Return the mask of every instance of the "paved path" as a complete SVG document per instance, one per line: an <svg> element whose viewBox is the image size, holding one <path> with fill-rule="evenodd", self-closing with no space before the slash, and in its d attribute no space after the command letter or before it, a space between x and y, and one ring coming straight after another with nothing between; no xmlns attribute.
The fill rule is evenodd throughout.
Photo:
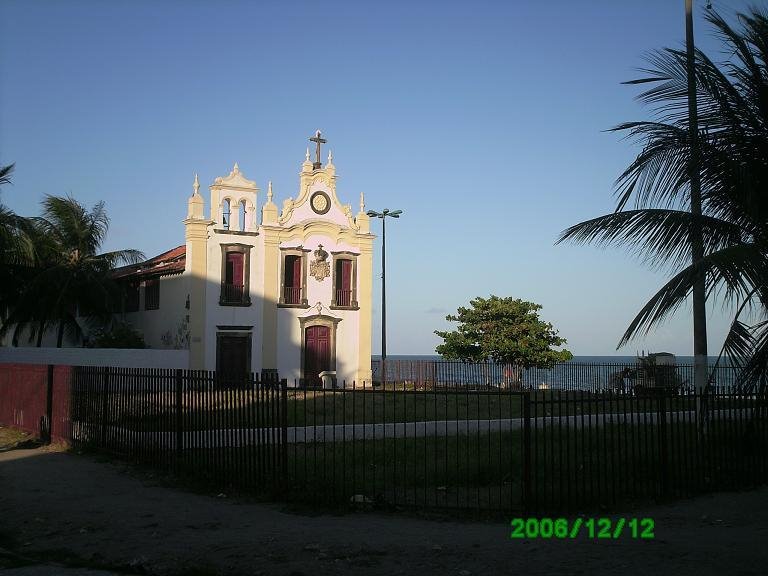
<svg viewBox="0 0 768 576"><path fill-rule="evenodd" d="M236 576L390 576L405 575L434 576L557 575L566 574L640 576L671 574L676 576L765 575L768 564L768 490L718 495L631 511L626 515L655 518L655 540L509 540L507 522L459 522L367 513L336 516L289 512L277 506L183 492L166 487L162 482L126 467L70 454L39 449L0 452L0 545L39 559L41 566L51 572L17 573L12 576L60 574L50 562L67 558L81 565L141 572L152 575L179 575L195 567L199 574L224 574Z"/></svg>
<svg viewBox="0 0 768 576"><path fill-rule="evenodd" d="M288 443L331 442L393 438L418 438L429 436L469 435L482 433L515 431L524 428L524 418L469 420L448 420L396 423L360 424L346 424L294 427L287 427L284 440ZM254 444L271 444L281 441L281 428L263 428L259 429L225 429L186 431L181 434L184 448L210 448L227 446L232 447ZM531 419L531 426L533 430L557 427L578 429L620 424L641 425L655 425L660 417L657 412L608 413L558 417L554 416L543 416ZM119 438L131 435L145 437L144 442L167 447L176 446L176 432L133 432L117 427L109 427L109 434ZM668 424L683 423L694 423L695 411L670 412L665 415ZM748 409L715 411L717 420L748 418ZM95 437L100 433L100 427L94 426L89 435Z"/></svg>

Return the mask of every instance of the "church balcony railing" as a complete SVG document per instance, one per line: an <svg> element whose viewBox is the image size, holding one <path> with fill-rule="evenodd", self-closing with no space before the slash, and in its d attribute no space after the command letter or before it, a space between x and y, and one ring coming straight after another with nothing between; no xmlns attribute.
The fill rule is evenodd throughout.
<svg viewBox="0 0 768 576"><path fill-rule="evenodd" d="M331 309L352 310L359 310L359 304L356 299L356 295L354 289L342 289L334 289L334 297L332 300L330 307Z"/></svg>
<svg viewBox="0 0 768 576"><path fill-rule="evenodd" d="M249 298L244 285L240 284L233 284L223 283L221 294L220 303L226 305L246 305L250 304Z"/></svg>
<svg viewBox="0 0 768 576"><path fill-rule="evenodd" d="M336 289L336 300L335 302L336 306L344 307L348 307L352 306L352 289Z"/></svg>
<svg viewBox="0 0 768 576"><path fill-rule="evenodd" d="M284 287L284 304L302 304L302 291L301 287Z"/></svg>

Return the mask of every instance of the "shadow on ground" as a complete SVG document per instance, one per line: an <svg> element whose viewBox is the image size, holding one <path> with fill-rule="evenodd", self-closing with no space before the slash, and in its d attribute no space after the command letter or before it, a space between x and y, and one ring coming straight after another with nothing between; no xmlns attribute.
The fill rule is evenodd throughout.
<svg viewBox="0 0 768 576"><path fill-rule="evenodd" d="M22 570L36 565L17 565L12 562L37 562L65 567L106 569L115 573L166 576L248 575L293 576L321 574L389 576L403 574L468 576L484 574L614 574L647 576L649 572L702 576L726 573L761 574L768 561L768 525L768 490L707 496L670 505L648 507L631 514L655 519L655 539L598 540L583 537L573 540L509 540L509 522L456 522L371 513L301 515L282 511L278 506L185 492L164 485L155 477L139 475L125 465L42 447L0 451L0 546L11 555L5 570Z"/></svg>

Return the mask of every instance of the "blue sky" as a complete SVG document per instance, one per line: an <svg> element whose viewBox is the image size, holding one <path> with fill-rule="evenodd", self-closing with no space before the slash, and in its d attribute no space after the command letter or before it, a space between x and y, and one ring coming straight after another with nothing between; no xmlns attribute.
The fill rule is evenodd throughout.
<svg viewBox="0 0 768 576"><path fill-rule="evenodd" d="M432 331L448 326L443 317L476 296L512 296L543 304L542 317L556 326L575 355L631 354L641 349L692 354L690 305L654 333L616 352L615 345L631 318L664 281L664 272L648 270L621 250L553 244L566 226L613 210L613 181L640 149L605 130L623 121L647 118L650 113L633 100L638 90L620 83L638 77L645 52L666 46L680 47L684 39L684 0L484 1L284 1L4 1L0 6L0 163L17 162L12 185L3 190L1 200L23 216L36 214L44 194L72 195L87 206L104 199L113 224L104 249L137 248L149 257L185 242L182 222L195 171L204 185L229 172L234 162L264 190L271 179L278 202L297 193L298 175L308 137L321 128L334 153L340 199L357 207L359 192L365 191L368 209L403 209L404 216L387 227L388 353L429 355L439 341ZM713 304L709 319L709 351L717 354L727 327L727 313ZM705 2L696 1L696 44L715 57L721 48L702 19ZM377 281L374 294L374 352L380 349L380 287ZM713 7L727 15L747 8L747 1L714 0ZM377 239L375 274L380 275L380 243Z"/></svg>

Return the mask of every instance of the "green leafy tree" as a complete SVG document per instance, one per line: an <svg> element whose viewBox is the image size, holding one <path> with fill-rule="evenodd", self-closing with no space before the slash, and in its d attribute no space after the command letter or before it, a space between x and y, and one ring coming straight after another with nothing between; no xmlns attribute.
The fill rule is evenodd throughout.
<svg viewBox="0 0 768 576"><path fill-rule="evenodd" d="M768 377L768 194L768 66L768 18L764 12L754 8L747 14L737 14L741 29L734 29L716 12L705 16L721 39L727 60L717 65L699 50L695 54L695 75L699 137L699 159L702 206L702 216L696 220L690 210L690 163L692 151L688 128L686 51L668 49L651 54L647 76L629 83L652 86L638 97L653 109L654 120L630 122L614 127L642 145L642 151L617 180L617 209L612 213L577 224L564 231L558 241L626 246L646 264L671 271L671 278L639 311L618 343L619 348L637 336L649 333L689 299L697 278L704 276L707 297L718 295L736 311L723 351L742 366L742 382L765 387ZM698 224L703 240L703 258L692 264L693 230Z"/></svg>
<svg viewBox="0 0 768 576"><path fill-rule="evenodd" d="M565 339L561 338L551 324L541 320L538 315L541 305L509 297L503 298L492 295L488 299L479 297L472 299L469 307L459 307L456 315L445 316L448 321L459 322L455 331L434 331L437 335L444 339L444 343L437 346L436 352L446 358L473 362L492 361L521 369L533 367L548 368L559 362L563 362L573 359L570 351L553 349L566 343Z"/></svg>
<svg viewBox="0 0 768 576"><path fill-rule="evenodd" d="M3 331L14 329L14 341L26 329L32 339L37 338L38 347L46 330L55 326L57 330L57 346L61 348L65 334L74 340L83 338L83 323L108 323L121 297L119 286L112 278L111 272L117 265L136 263L144 260L144 255L136 250L122 250L99 254L99 249L106 237L109 221L102 201L89 210L70 197L48 196L43 200L43 217L33 219L32 235L35 248L35 264L27 270L28 281L18 299L14 302L3 324Z"/></svg>

